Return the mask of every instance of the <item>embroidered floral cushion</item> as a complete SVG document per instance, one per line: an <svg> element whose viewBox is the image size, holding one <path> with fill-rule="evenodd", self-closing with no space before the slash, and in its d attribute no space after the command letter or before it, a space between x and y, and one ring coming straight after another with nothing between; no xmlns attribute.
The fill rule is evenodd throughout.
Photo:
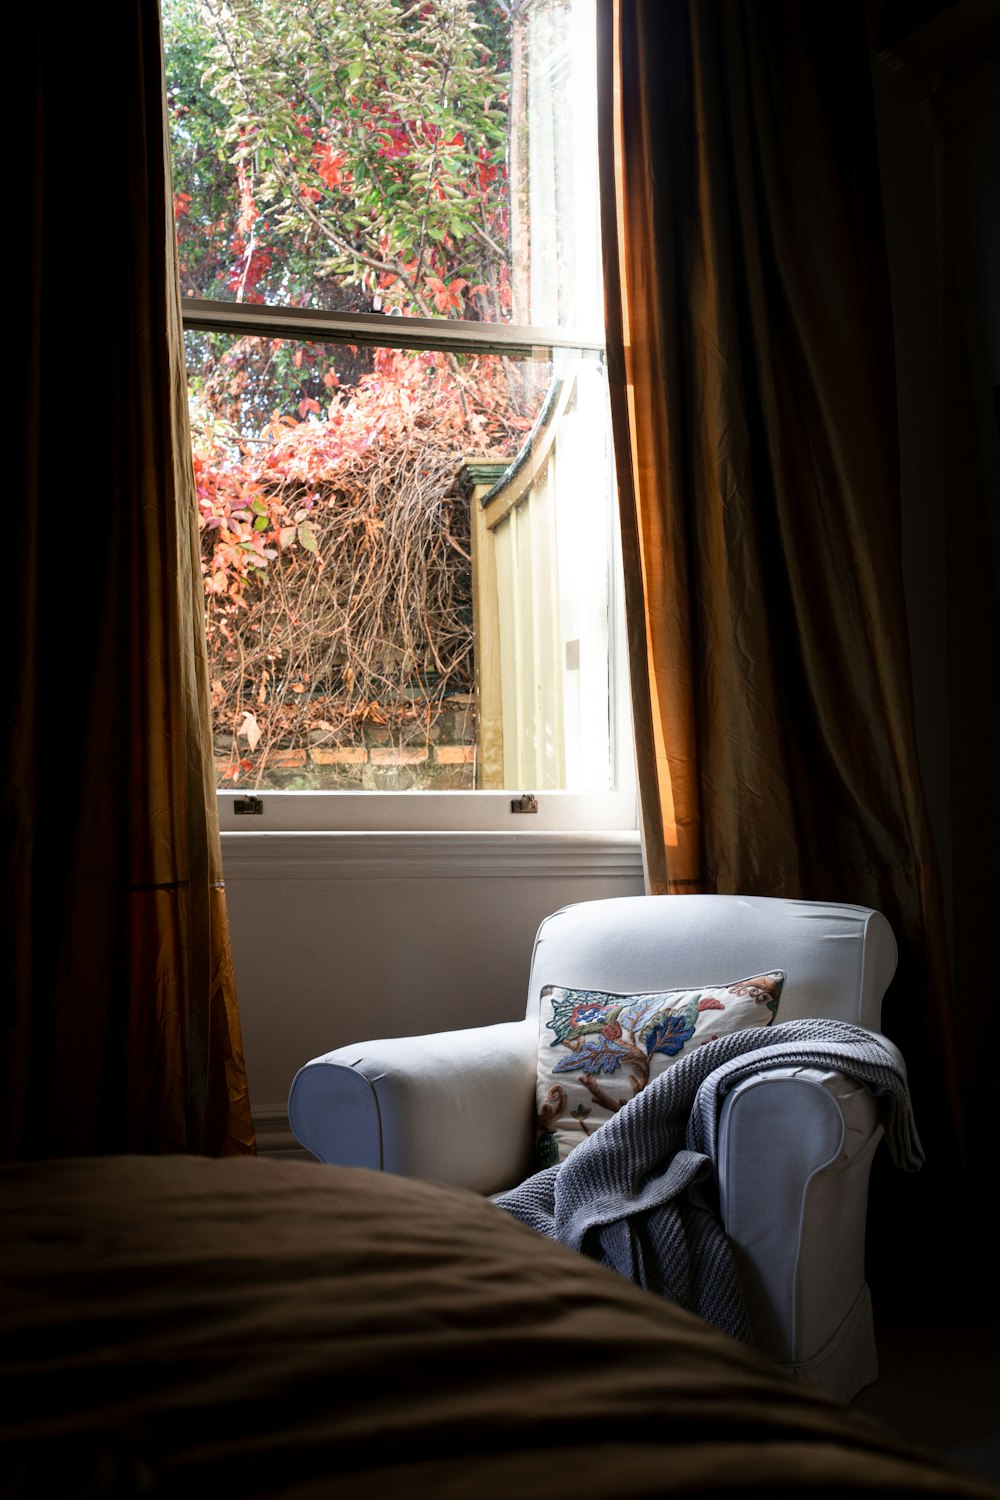
<svg viewBox="0 0 1000 1500"><path fill-rule="evenodd" d="M721 985L628 995L547 985L541 991L537 1083L537 1168L564 1160L571 1150L658 1075L691 1049L732 1031L769 1026L774 1019L785 975L776 971Z"/></svg>

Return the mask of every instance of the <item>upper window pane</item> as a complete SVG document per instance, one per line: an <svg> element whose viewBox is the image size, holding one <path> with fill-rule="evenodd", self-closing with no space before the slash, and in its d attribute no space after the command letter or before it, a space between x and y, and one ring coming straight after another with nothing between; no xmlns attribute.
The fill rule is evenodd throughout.
<svg viewBox="0 0 1000 1500"><path fill-rule="evenodd" d="M163 7L179 259L183 293L203 298L340 311L383 311L405 315L595 330L600 326L596 178L593 0L422 0L164 0Z"/></svg>

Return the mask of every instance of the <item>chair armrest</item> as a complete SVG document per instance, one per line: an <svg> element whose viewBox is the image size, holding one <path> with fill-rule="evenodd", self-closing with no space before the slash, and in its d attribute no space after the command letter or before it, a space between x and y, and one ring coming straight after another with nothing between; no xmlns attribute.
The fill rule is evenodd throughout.
<svg viewBox="0 0 1000 1500"><path fill-rule="evenodd" d="M289 1096L289 1120L296 1139L322 1161L445 1182L487 1195L511 1187L531 1172L537 1025L523 1021L414 1037L377 1040L343 1047L310 1062L297 1072Z"/></svg>
<svg viewBox="0 0 1000 1500"><path fill-rule="evenodd" d="M876 1101L861 1085L839 1074L805 1066L768 1069L740 1083L727 1097L720 1113L718 1148L720 1211L734 1251L749 1310L755 1345L798 1374L847 1401L877 1375L870 1302L864 1275L864 1245L870 1163L882 1134Z"/></svg>

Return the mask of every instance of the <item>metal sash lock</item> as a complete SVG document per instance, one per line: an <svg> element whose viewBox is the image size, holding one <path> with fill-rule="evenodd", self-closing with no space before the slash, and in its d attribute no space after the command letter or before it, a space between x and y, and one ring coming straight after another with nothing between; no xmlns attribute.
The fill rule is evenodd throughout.
<svg viewBox="0 0 1000 1500"><path fill-rule="evenodd" d="M510 809L512 814L537 814L538 810L537 798L525 792L518 798L511 800Z"/></svg>

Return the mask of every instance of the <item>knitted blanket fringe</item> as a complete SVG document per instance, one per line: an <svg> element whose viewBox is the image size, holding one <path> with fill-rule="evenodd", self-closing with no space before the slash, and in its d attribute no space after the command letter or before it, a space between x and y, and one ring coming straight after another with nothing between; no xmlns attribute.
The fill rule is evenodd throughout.
<svg viewBox="0 0 1000 1500"><path fill-rule="evenodd" d="M729 1034L695 1049L652 1081L558 1165L543 1170L495 1200L499 1207L541 1234L561 1242L693 1312L730 1335L749 1344L751 1332L731 1246L706 1194L697 1185L712 1178L717 1156L717 1123L725 1094L743 1080L772 1067L804 1066L840 1072L877 1096L888 1148L897 1167L918 1170L923 1160L903 1070L896 1056L871 1032L836 1020L805 1020Z"/></svg>

